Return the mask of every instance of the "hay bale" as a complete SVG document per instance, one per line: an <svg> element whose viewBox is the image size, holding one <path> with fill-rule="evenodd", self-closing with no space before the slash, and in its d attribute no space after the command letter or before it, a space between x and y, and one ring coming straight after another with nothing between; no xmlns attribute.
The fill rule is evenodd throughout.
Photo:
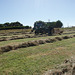
<svg viewBox="0 0 75 75"><path fill-rule="evenodd" d="M62 37L56 37L54 38L60 41L62 40Z"/></svg>
<svg viewBox="0 0 75 75"><path fill-rule="evenodd" d="M1 51L3 52L7 52L13 49L12 46L8 45L8 46L1 47Z"/></svg>

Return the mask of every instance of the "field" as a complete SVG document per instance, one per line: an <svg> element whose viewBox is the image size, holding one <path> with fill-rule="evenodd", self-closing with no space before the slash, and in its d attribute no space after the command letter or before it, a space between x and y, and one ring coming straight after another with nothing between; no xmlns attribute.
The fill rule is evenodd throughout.
<svg viewBox="0 0 75 75"><path fill-rule="evenodd" d="M2 54L0 54L0 75L42 75L47 71L51 69L55 68L55 66L62 63L63 62L65 61L63 60L73 57L75 57L75 38L68 38L70 39L65 39L61 41L58 41L51 43L42 44L37 46L33 46L25 48L20 48L16 50L12 50L8 52L6 52ZM23 43L21 42L26 42L34 40L45 39L49 38L60 37L68 35L68 36L73 35L75 34L74 32L73 34L71 33L75 31L73 30L68 31L70 32L67 31L63 32L67 34L52 36L43 37L31 38L18 39L14 40L2 41L0 43L0 47L9 45L18 44ZM6 36L1 35L3 36L1 37L8 37L8 35ZM19 36L23 34L17 34ZM29 35L34 35L32 34L26 34ZM70 33L72 34L69 34Z"/></svg>

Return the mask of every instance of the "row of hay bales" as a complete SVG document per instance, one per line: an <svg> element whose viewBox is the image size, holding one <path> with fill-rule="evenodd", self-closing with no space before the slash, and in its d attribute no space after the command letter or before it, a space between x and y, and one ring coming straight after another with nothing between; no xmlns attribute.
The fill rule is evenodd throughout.
<svg viewBox="0 0 75 75"><path fill-rule="evenodd" d="M70 35L72 36L67 36L57 37L50 39L51 38L45 39L35 40L21 43L16 45L9 45L2 47L0 47L0 51L1 53L6 52L13 50L15 50L19 48L23 48L33 46L37 46L41 44L50 43L57 42L55 41L60 41L64 39L67 39L75 37L75 35Z"/></svg>
<svg viewBox="0 0 75 75"><path fill-rule="evenodd" d="M34 36L25 35L23 36L16 36L6 37L2 37L0 38L0 42L3 41L13 40L22 39L28 38L32 38Z"/></svg>
<svg viewBox="0 0 75 75"><path fill-rule="evenodd" d="M43 75L75 75L75 58L71 59L67 59L64 61L65 62L55 67L55 69L50 70L46 71Z"/></svg>
<svg viewBox="0 0 75 75"><path fill-rule="evenodd" d="M22 30L24 29L20 30L15 30L17 31L11 30L3 30L0 32L0 36L8 36L15 35L28 34L33 34L29 31L32 31L30 29L24 30L26 29Z"/></svg>
<svg viewBox="0 0 75 75"><path fill-rule="evenodd" d="M25 35L21 36L17 36L5 37L0 37L0 42L4 41L13 40L22 39L29 38L33 38L42 37L46 37L48 35L37 35L39 36L32 35L34 36L28 35Z"/></svg>

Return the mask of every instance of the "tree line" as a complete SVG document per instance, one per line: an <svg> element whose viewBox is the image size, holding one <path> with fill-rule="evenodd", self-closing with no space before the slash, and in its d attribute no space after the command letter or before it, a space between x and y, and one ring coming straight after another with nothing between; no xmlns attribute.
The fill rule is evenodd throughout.
<svg viewBox="0 0 75 75"><path fill-rule="evenodd" d="M35 27L38 23L48 27L59 28L60 28L64 25L63 24L59 19L58 21L54 22L56 21L50 22L38 21L37 20L34 24Z"/></svg>
<svg viewBox="0 0 75 75"><path fill-rule="evenodd" d="M21 24L21 23L17 21L18 22L10 22L12 23L7 22L3 24L0 24L0 30L9 29L30 29L32 27L30 26L26 25L28 26L23 26L23 24Z"/></svg>

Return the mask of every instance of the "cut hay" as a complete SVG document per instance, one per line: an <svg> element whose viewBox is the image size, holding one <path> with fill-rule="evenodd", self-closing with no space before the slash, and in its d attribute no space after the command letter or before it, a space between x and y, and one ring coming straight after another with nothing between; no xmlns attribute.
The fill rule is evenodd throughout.
<svg viewBox="0 0 75 75"><path fill-rule="evenodd" d="M69 39L71 37L69 36L64 36L61 38L65 39Z"/></svg>
<svg viewBox="0 0 75 75"><path fill-rule="evenodd" d="M35 40L21 43L16 45L16 44L12 46L13 45L8 45L0 48L0 51L5 52L7 52L11 50L15 50L19 48L23 48L33 46L38 46L39 44L52 43L58 41L62 41L60 40L66 39L73 38L75 35L71 35L73 36L69 36L57 37L50 39L51 38L45 39Z"/></svg>
<svg viewBox="0 0 75 75"><path fill-rule="evenodd" d="M31 46L35 46L39 45L39 42L37 41L32 41L28 42L28 45Z"/></svg>
<svg viewBox="0 0 75 75"><path fill-rule="evenodd" d="M54 38L52 39L50 39L50 43L52 43L58 41Z"/></svg>
<svg viewBox="0 0 75 75"><path fill-rule="evenodd" d="M72 75L75 75L75 65L72 72Z"/></svg>
<svg viewBox="0 0 75 75"><path fill-rule="evenodd" d="M58 68L55 67L55 69L49 70L44 74L42 75L75 75L75 60L73 59L70 60L69 59L67 63L63 63L58 66Z"/></svg>
<svg viewBox="0 0 75 75"><path fill-rule="evenodd" d="M62 40L62 37L56 37L54 38L60 41Z"/></svg>
<svg viewBox="0 0 75 75"><path fill-rule="evenodd" d="M12 46L8 45L7 46L1 47L2 52L7 52L13 49Z"/></svg>
<svg viewBox="0 0 75 75"><path fill-rule="evenodd" d="M75 37L75 35L72 36Z"/></svg>
<svg viewBox="0 0 75 75"><path fill-rule="evenodd" d="M45 44L46 43L44 39L41 39L37 41L39 42L37 43L41 44Z"/></svg>
<svg viewBox="0 0 75 75"><path fill-rule="evenodd" d="M45 39L46 44L47 43L50 43L51 41L50 37L49 39Z"/></svg>

